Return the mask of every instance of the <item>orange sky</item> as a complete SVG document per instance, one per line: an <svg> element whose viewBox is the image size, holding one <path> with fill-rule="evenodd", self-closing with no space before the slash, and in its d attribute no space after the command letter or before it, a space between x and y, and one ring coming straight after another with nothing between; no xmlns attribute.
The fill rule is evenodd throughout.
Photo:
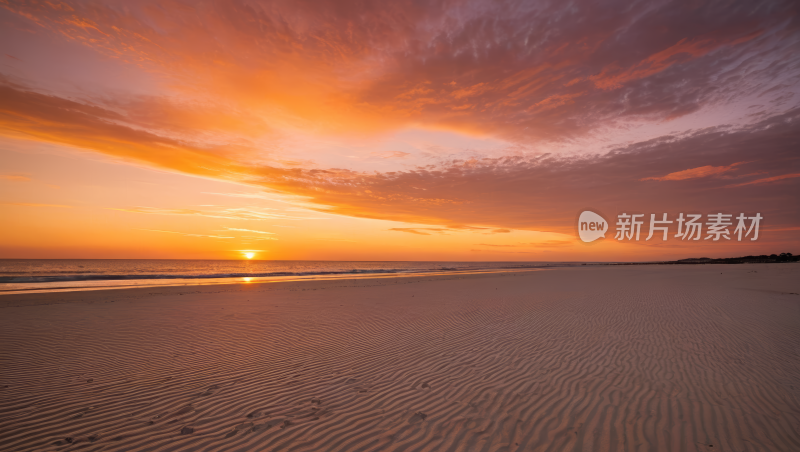
<svg viewBox="0 0 800 452"><path fill-rule="evenodd" d="M800 134L800 17L794 2L768 1L769 7L638 2L599 7L588 1L569 9L561 2L385 2L113 2L0 2L0 258L240 258L244 250L254 250L260 259L591 261L640 260L799 252ZM764 217L759 241L619 242L612 236L589 245L576 240L576 217L585 208L600 212L613 224L618 213L760 213Z"/></svg>

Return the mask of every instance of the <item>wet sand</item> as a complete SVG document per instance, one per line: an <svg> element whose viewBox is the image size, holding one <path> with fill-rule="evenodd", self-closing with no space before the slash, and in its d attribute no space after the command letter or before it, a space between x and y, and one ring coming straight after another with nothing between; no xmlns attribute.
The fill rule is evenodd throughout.
<svg viewBox="0 0 800 452"><path fill-rule="evenodd" d="M0 450L441 451L800 451L800 264L641 266L567 268L521 273L273 283L0 296Z"/></svg>

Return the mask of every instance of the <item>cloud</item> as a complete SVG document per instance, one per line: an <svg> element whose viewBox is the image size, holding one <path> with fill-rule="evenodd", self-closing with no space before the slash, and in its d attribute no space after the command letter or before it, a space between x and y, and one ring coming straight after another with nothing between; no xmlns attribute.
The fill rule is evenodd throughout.
<svg viewBox="0 0 800 452"><path fill-rule="evenodd" d="M233 239L236 237L231 237L212 235L198 234L188 233L173 231L160 230L152 229L137 229L142 231L157 232L164 233L177 234L189 237L209 238L224 239Z"/></svg>
<svg viewBox="0 0 800 452"><path fill-rule="evenodd" d="M776 214L774 221L799 221L794 213L776 207L796 203L791 189L770 190L771 184L751 184L749 190L731 198L708 190L722 187L716 178L705 177L684 179L682 186L667 191L640 179L681 172L686 168L729 167L732 160L751 173L762 172L774 173L792 165L796 156L793 144L799 140L800 108L767 118L755 124L735 128L715 127L676 134L614 148L609 153L572 156L547 153L509 154L505 156L444 160L436 164L389 172L361 172L339 169L282 169L263 164L240 162L187 142L168 139L110 122L114 114L99 107L5 86L6 96L0 95L1 121L14 124L15 130L50 141L81 146L120 157L131 157L153 166L241 183L304 198L307 206L322 212L443 227L453 225L573 233L573 216L588 204L615 213L618 208L663 211L728 207L732 210L763 208L763 198L772 197ZM311 219L303 216L258 208L202 209L167 209L147 207L116 209L137 213L171 215L197 215L230 219Z"/></svg>
<svg viewBox="0 0 800 452"><path fill-rule="evenodd" d="M46 88L48 73L24 86L0 75L0 135L92 150L139 165L238 183L304 200L304 206L325 213L430 225L426 228L395 228L391 230L421 235L445 232L456 227L547 231L574 234L574 216L589 204L609 217L623 209L647 212L711 211L764 211L774 225L798 224L797 189L796 177L724 188L722 177L737 164L750 173L779 174L796 167L796 143L800 141L798 81L800 30L793 1L775 1L767 8L751 2L692 5L679 2L612 2L601 10L579 2L433 2L423 8L412 2L321 2L312 8L302 2L206 2L178 7L143 1L123 10L107 3L75 3L69 12L57 9L50 2L6 4L19 24L86 46L133 71L153 77L164 90L157 95L119 94L124 91L65 93ZM340 137L372 136L409 127L456 131L469 137L491 135L507 145L489 155L463 145L465 158L438 152L429 163L377 171L356 171L338 166L288 165L280 141L300 130L338 150ZM136 213L254 220L310 218L257 208L172 209L135 207L120 210ZM676 132L620 144L608 138L642 124L675 125ZM577 137L599 137L597 147L578 155L549 152ZM725 113L735 101L757 106L748 122L730 124ZM715 126L680 123L682 117L700 110ZM654 184L650 180L681 180L681 184Z"/></svg>
<svg viewBox="0 0 800 452"><path fill-rule="evenodd" d="M383 152L371 152L370 155L376 157L387 159L396 158L404 158L412 154L400 151L399 151L387 151Z"/></svg>
<svg viewBox="0 0 800 452"><path fill-rule="evenodd" d="M390 228L389 231L403 232L420 235L432 235L427 232L422 231L430 231L442 234L449 232L449 229L441 228Z"/></svg>
<svg viewBox="0 0 800 452"><path fill-rule="evenodd" d="M476 244L476 246L502 247L503 248L531 247L549 248L550 247L560 247L574 245L575 243L574 241L566 240L546 240L548 241L536 242L525 243L509 244L488 244L484 243Z"/></svg>
<svg viewBox="0 0 800 452"><path fill-rule="evenodd" d="M422 232L416 229L410 228L391 228L388 230L392 231L403 232L419 235L431 235L430 233Z"/></svg>
<svg viewBox="0 0 800 452"><path fill-rule="evenodd" d="M445 228L389 228L390 231L406 232L421 235L432 235L423 231L430 231L442 234L445 234L449 232L466 231L491 235L491 234L504 233L509 233L512 231L508 229L494 229L489 232L481 232L492 228L461 225L449 225Z"/></svg>
<svg viewBox="0 0 800 452"><path fill-rule="evenodd" d="M11 181L20 182L27 182L31 180L30 178L26 176L16 175L0 175L0 179L3 179Z"/></svg>
<svg viewBox="0 0 800 452"><path fill-rule="evenodd" d="M724 173L732 170L737 166L746 162L738 162L730 165L714 167L709 165L675 172L668 174L662 177L649 177L641 179L643 181L651 180L660 181L675 181L682 180L705 177Z"/></svg>
<svg viewBox="0 0 800 452"><path fill-rule="evenodd" d="M739 184L726 186L726 188L731 188L744 186L749 185L770 183L773 182L793 178L800 177L800 173L794 173L790 174L787 174L765 178Z"/></svg>
<svg viewBox="0 0 800 452"><path fill-rule="evenodd" d="M296 196L286 193L275 192L274 190L265 189L266 193L223 193L203 192L206 194L239 198L261 199L289 204L296 207L319 207L306 202L307 197Z"/></svg>
<svg viewBox="0 0 800 452"><path fill-rule="evenodd" d="M504 253L523 254L530 254L535 252L533 251L502 251L496 250L476 249L471 249L468 251L473 252L483 252L500 253Z"/></svg>
<svg viewBox="0 0 800 452"><path fill-rule="evenodd" d="M125 120L179 140L195 134L255 139L277 127L305 127L332 133L382 132L419 124L477 134L499 135L508 139L564 140L628 121L674 119L715 103L728 103L735 93L757 91L776 101L785 91L767 92L784 81L775 71L788 70L797 63L798 26L793 1L771 1L769 9L753 3L691 5L683 2L612 1L601 11L587 0L566 4L555 0L531 2L432 1L423 7L411 0L387 3L379 1L267 2L238 1L164 5L153 0L128 5L123 11L111 2L71 3L67 9L50 2L14 2L5 5L18 28L43 30L162 79L165 85L180 86L179 95L104 99L104 104Z"/></svg>
<svg viewBox="0 0 800 452"><path fill-rule="evenodd" d="M248 208L222 208L215 210L177 209L172 209L138 206L127 208L110 208L108 209L132 213L162 215L177 215L198 216L238 220L264 220L268 219L303 220L319 219L321 218L301 217L293 216L272 212L267 208L250 207Z"/></svg>
<svg viewBox="0 0 800 452"><path fill-rule="evenodd" d="M660 73L681 62L703 56L723 45L734 45L744 43L761 35L762 30L753 30L750 34L741 36L732 42L714 38L712 32L705 36L701 35L694 38L685 38L668 48L651 55L627 69L621 70L615 64L606 68L599 74L589 77L597 87L605 90L619 88L627 82L644 78Z"/></svg>
<svg viewBox="0 0 800 452"><path fill-rule="evenodd" d="M260 234L273 234L275 233L271 232L246 229L244 229L227 227L224 229L232 231L248 232Z"/></svg>
<svg viewBox="0 0 800 452"><path fill-rule="evenodd" d="M266 194L260 193L222 193L204 192L204 194L209 194L222 196L235 197L247 198L258 199L269 199Z"/></svg>
<svg viewBox="0 0 800 452"><path fill-rule="evenodd" d="M1 204L8 205L20 206L33 207L49 207L68 208L72 208L73 206L56 204L52 204L30 203L3 203Z"/></svg>

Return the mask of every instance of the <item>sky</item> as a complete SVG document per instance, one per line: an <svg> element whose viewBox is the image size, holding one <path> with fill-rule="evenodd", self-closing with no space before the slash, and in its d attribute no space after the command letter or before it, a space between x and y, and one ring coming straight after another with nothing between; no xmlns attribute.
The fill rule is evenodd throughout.
<svg viewBox="0 0 800 452"><path fill-rule="evenodd" d="M642 261L696 257L727 257L800 251L800 5L795 1L383 1L14 1L0 0L0 258L127 258L238 259L250 251L259 259L525 261ZM681 214L761 215L759 239L681 240L673 222L667 240L647 239L650 214L675 220ZM606 237L587 244L578 239L577 218L584 209L601 214L610 226ZM619 214L644 214L639 241L614 239Z"/></svg>

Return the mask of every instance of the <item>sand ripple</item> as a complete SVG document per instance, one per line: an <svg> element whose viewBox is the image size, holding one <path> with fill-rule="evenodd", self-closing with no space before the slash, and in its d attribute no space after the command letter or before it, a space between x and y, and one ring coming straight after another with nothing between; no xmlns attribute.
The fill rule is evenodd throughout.
<svg viewBox="0 0 800 452"><path fill-rule="evenodd" d="M663 450L800 451L800 298L797 294L798 266L777 266L723 266L563 269L516 275L273 284L219 292L204 287L201 293L179 295L179 288L160 295L125 295L120 291L82 294L88 302L0 308L0 450L259 451L591 451Z"/></svg>

